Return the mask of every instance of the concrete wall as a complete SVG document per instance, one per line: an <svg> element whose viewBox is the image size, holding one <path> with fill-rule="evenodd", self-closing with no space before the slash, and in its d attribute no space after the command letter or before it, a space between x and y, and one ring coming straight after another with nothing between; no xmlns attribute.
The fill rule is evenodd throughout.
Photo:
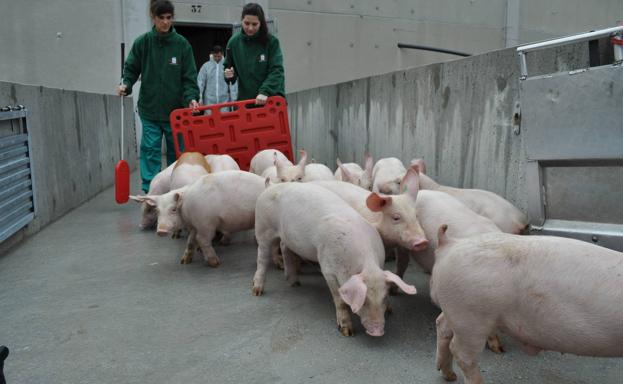
<svg viewBox="0 0 623 384"><path fill-rule="evenodd" d="M287 93L453 59L455 56L397 48L396 43L420 44L474 53L479 53L521 43L611 26L623 18L619 0L560 0L543 2L535 0L474 0L470 1L438 0L397 1L393 0L356 1L352 0L265 0L270 17L274 18L285 56ZM0 0L3 21L0 25L0 45L3 49L0 64L0 80L65 89L112 94L120 76L120 44L122 40L121 3L124 10L126 53L135 38L151 26L147 10L148 0L47 0ZM246 0L176 0L176 21L201 25L234 23L239 21L241 9ZM191 5L202 5L201 12L191 12Z"/></svg>
<svg viewBox="0 0 623 384"><path fill-rule="evenodd" d="M36 188L35 195L38 211L35 218L27 227L0 244L0 253L27 236L36 232L113 184L115 164L120 160L121 121L120 116L120 98L113 96L55 89L0 82L0 106L23 104L28 110L27 123L31 138L33 173ZM134 119L130 113L125 113L124 156L132 169L136 169L137 159L134 136ZM125 111L130 111L132 107L132 99L125 98ZM116 204L112 195L110 204Z"/></svg>
<svg viewBox="0 0 623 384"><path fill-rule="evenodd" d="M334 168L336 156L344 162L356 161L362 165L364 153L369 153L376 159L392 156L399 157L406 165L412 158L424 158L430 175L444 185L487 189L506 197L525 212L527 207L525 179L525 150L522 133L515 134L516 128L520 128L519 71L515 49L505 49L477 56L309 90L288 95L290 124L295 148L305 148L310 156ZM586 43L575 46L534 53L528 56L528 66L532 75L588 66L588 49Z"/></svg>

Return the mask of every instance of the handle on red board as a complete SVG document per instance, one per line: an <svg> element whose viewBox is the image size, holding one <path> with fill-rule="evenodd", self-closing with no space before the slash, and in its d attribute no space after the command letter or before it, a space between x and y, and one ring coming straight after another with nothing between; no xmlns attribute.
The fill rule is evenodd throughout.
<svg viewBox="0 0 623 384"><path fill-rule="evenodd" d="M255 99L241 100L221 103L217 104L203 105L196 108L195 110L199 111L203 111L211 109L219 110L226 107L241 107L257 109L258 108L268 107L274 103L276 104L282 102L280 99L283 99L283 103L285 100L280 96L269 96L265 105L258 105L255 103ZM192 108L183 108L189 110Z"/></svg>

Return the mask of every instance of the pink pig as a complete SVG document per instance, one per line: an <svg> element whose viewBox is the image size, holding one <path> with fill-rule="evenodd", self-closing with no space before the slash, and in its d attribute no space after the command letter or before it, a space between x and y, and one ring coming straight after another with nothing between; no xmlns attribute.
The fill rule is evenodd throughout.
<svg viewBox="0 0 623 384"><path fill-rule="evenodd" d="M416 290L390 271L383 271L384 251L381 239L376 229L366 221L337 195L319 186L308 183L280 183L267 188L257 200L255 233L258 243L257 270L253 279L252 293L257 296L263 294L266 271L275 248L280 247L283 255L286 278L290 285L299 285L295 257L319 263L323 275L330 289L336 309L337 323L341 333L346 336L353 335L352 322L348 308L360 316L363 325L369 335L381 337L384 333L384 316L386 309L389 284L394 283L409 294L415 294Z"/></svg>
<svg viewBox="0 0 623 384"><path fill-rule="evenodd" d="M551 236L520 236L503 233L492 233L461 239L454 238L446 233L447 226L443 225L439 230L439 244L431 280L431 296L444 312L437 318L437 365L446 380L456 380L456 375L452 369L452 357L456 359L465 376L465 384L484 384L478 364L478 359L487 336L499 329L522 343L524 352L534 355L542 349L587 356L623 357L623 289L623 253L618 252L577 240Z"/></svg>
<svg viewBox="0 0 623 384"><path fill-rule="evenodd" d="M255 204L258 196L265 188L265 182L261 177L248 172L238 171L224 171L218 173L210 174L202 177L192 184L159 196L131 196L131 198L157 207L159 212L157 234L161 236L165 236L178 230L185 226L189 231L188 241L186 250L181 260L181 264L187 264L192 262L193 253L197 245L201 248L205 259L210 266L216 267L221 263L211 244L217 231L227 235L231 233L254 228Z"/></svg>
<svg viewBox="0 0 623 384"><path fill-rule="evenodd" d="M503 232L516 234L520 234L526 231L528 226L528 222L527 217L512 204L500 196L492 192L480 189L467 189L442 186L426 175L426 167L423 159L416 159L411 161L411 165L416 165L420 169L421 188L427 190L435 190L447 193L451 195L459 200L479 215L486 217L492 220Z"/></svg>
<svg viewBox="0 0 623 384"><path fill-rule="evenodd" d="M339 180L354 184L367 190L372 189L372 181L373 159L370 155L365 155L364 161L365 165L363 170L357 163L342 163L339 158L336 161L338 167L334 175L336 180Z"/></svg>

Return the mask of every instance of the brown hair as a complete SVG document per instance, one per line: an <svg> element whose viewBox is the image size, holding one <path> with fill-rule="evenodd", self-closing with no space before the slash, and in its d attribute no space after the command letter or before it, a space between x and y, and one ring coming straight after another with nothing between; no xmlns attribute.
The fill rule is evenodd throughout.
<svg viewBox="0 0 623 384"><path fill-rule="evenodd" d="M159 16L168 13L174 16L174 7L172 3L168 0L150 0L150 14L153 16Z"/></svg>

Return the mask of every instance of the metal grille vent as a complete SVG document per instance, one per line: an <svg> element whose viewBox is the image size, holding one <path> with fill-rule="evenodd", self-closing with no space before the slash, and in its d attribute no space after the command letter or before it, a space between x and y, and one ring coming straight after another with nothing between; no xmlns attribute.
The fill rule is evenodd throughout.
<svg viewBox="0 0 623 384"><path fill-rule="evenodd" d="M32 221L36 211L34 195L34 179L32 173L32 160L29 133L27 129L26 119L27 111L22 105L15 107L5 107L0 109L0 162L0 243Z"/></svg>

